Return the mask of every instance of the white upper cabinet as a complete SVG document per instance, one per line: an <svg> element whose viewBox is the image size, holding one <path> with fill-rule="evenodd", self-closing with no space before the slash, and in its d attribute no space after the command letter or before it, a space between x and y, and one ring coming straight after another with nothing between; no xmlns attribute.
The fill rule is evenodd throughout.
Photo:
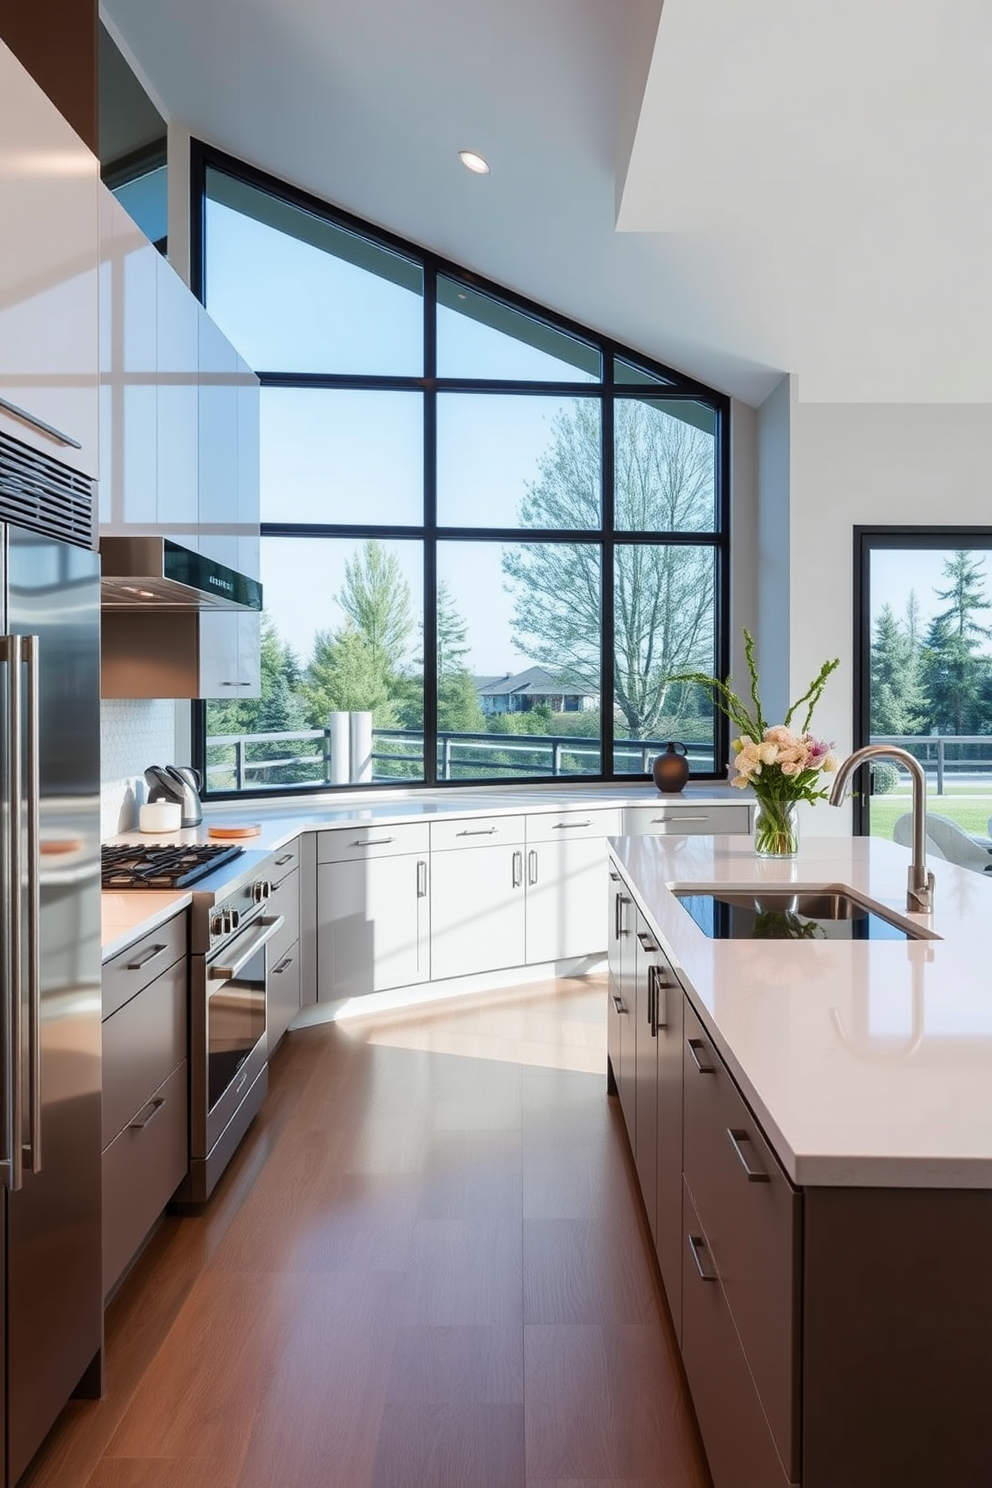
<svg viewBox="0 0 992 1488"><path fill-rule="evenodd" d="M199 342L198 322L203 309L165 259L155 251L156 269L157 373L155 387L157 418L157 520L177 542L189 547L198 546L199 502L198 442L200 429L198 374Z"/></svg>
<svg viewBox="0 0 992 1488"><path fill-rule="evenodd" d="M198 315L199 364L198 375L199 416L198 465L200 552L232 568L237 568L239 555L239 514L238 481L239 358L237 352L202 308Z"/></svg>
<svg viewBox="0 0 992 1488"><path fill-rule="evenodd" d="M6 46L0 42L0 399L23 413L0 407L0 431L94 479L99 474L98 356L98 162Z"/></svg>

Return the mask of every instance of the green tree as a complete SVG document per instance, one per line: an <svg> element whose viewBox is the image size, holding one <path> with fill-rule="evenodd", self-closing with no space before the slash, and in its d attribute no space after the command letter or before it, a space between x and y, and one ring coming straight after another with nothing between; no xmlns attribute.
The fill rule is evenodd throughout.
<svg viewBox="0 0 992 1488"><path fill-rule="evenodd" d="M209 738L226 735L254 735L302 730L308 727L305 705L299 691L300 665L295 652L281 637L273 618L263 612L260 621L260 696L256 699L244 699L230 702L210 701L207 707L207 732ZM274 741L250 744L248 750L248 761L278 760L297 751L292 743ZM251 772L249 783L294 783L302 779L299 766L274 766L263 773ZM233 762L233 749L228 746L211 746L211 763ZM234 774L222 784L216 775L212 782L215 789L234 787Z"/></svg>
<svg viewBox="0 0 992 1488"><path fill-rule="evenodd" d="M448 584L443 580L438 584L436 649L438 698L438 728L440 732L476 733L486 731L486 722L472 677L465 664L470 649L467 642L467 625L456 607Z"/></svg>
<svg viewBox="0 0 992 1488"><path fill-rule="evenodd" d="M345 581L335 600L367 644L373 661L384 676L398 673L407 653L409 640L414 631L409 588L395 554L388 551L376 539L370 539L345 566Z"/></svg>
<svg viewBox="0 0 992 1488"><path fill-rule="evenodd" d="M947 588L935 591L937 598L947 602L947 608L932 618L925 639L921 661L921 678L926 697L930 725L939 732L958 734L975 733L988 728L985 706L989 675L989 661L978 649L992 634L992 630L980 622L978 615L992 607L984 591L983 558L975 558L969 551L958 551L943 564L944 575L949 581Z"/></svg>
<svg viewBox="0 0 992 1488"><path fill-rule="evenodd" d="M331 711L372 711L374 728L391 728L397 725L390 675L365 636L349 619L335 634L322 630L315 634L313 656L306 670L301 686L310 728L325 728Z"/></svg>
<svg viewBox="0 0 992 1488"><path fill-rule="evenodd" d="M876 621L870 656L870 686L871 708L870 732L874 735L913 734L921 731L925 720L925 704L918 678L918 658L907 635L887 603L880 612Z"/></svg>
<svg viewBox="0 0 992 1488"><path fill-rule="evenodd" d="M620 715L619 731L634 737L650 737L664 714L677 719L697 703L690 688L670 686L672 673L713 667L713 561L710 549L685 545L631 542L618 547L614 574L615 705ZM714 447L711 435L641 398L616 404L614 524L620 533L712 531L714 523ZM525 544L505 549L502 562L514 599L513 623L519 650L549 669L558 683L594 695L600 690L601 580L598 545L578 542L571 544ZM598 406L580 399L554 420L552 441L539 463L539 474L520 504L522 526L570 530L598 528L600 521L600 434Z"/></svg>

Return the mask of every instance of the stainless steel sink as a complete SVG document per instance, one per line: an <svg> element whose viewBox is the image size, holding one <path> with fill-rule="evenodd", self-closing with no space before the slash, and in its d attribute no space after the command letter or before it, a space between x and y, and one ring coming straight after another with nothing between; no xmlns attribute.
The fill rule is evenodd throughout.
<svg viewBox="0 0 992 1488"><path fill-rule="evenodd" d="M738 939L904 940L937 938L928 930L907 923L853 896L842 885L818 889L774 889L762 887L749 890L684 889L674 894L699 927L711 938Z"/></svg>

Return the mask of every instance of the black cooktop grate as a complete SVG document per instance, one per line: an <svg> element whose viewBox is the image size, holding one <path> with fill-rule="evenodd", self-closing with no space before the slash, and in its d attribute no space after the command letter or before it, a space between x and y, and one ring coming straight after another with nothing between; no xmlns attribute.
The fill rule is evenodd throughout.
<svg viewBox="0 0 992 1488"><path fill-rule="evenodd" d="M102 888L107 889L178 889L185 888L243 853L244 849L236 845L191 844L182 846L136 845L106 846L102 848Z"/></svg>

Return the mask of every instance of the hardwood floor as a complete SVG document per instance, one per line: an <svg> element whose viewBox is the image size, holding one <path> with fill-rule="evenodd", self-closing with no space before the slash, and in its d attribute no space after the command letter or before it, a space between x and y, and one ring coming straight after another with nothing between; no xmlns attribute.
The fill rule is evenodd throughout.
<svg viewBox="0 0 992 1488"><path fill-rule="evenodd" d="M605 989L601 980L548 983L288 1034L272 1063L270 1097L209 1205L200 1216L167 1218L107 1312L107 1393L101 1402L70 1402L23 1488L580 1488L707 1488L709 1481L654 1264L617 1105L605 1092Z"/></svg>

